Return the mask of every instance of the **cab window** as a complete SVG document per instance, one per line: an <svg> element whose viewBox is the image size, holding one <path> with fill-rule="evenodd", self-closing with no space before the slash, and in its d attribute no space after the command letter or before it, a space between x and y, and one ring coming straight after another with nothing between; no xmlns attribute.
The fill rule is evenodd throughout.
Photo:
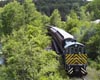
<svg viewBox="0 0 100 80"><path fill-rule="evenodd" d="M85 53L85 48L80 46L79 48L78 46L78 53Z"/></svg>

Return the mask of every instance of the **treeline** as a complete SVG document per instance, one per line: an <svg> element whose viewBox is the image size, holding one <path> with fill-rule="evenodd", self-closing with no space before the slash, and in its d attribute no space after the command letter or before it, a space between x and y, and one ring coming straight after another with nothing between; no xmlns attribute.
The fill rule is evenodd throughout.
<svg viewBox="0 0 100 80"><path fill-rule="evenodd" d="M64 69L61 56L58 55L54 52L49 50L48 52L46 49L48 45L49 47L51 39L50 37L46 35L47 32L46 27L47 29L46 25L53 25L61 28L66 30L68 32L75 36L76 39L81 42L85 44L89 58L89 65L94 68L94 67L98 70L100 70L100 36L99 38L100 30L100 22L99 24L91 23L91 19L92 20L99 18L99 9L100 1L98 0L96 0L82 7L80 7L80 11L77 12L73 10L71 10L69 15L66 16L67 20L68 21L63 21L61 20L61 16L59 10L57 9L54 10L50 17L37 11L37 10L34 3L33 4L32 0L25 0L23 4L18 3L20 2L14 1L9 3L3 7L0 8L0 41L2 44L2 50L3 54L2 54L5 59L5 63L4 64L0 66L0 80L69 80L69 78L66 73ZM96 11L97 9L98 18L97 15L95 16ZM94 5L95 9L96 8L96 10L94 9L92 9ZM80 16L79 18L78 14L79 12ZM98 77L98 80L99 80L100 77ZM94 4L95 2L95 6Z"/></svg>
<svg viewBox="0 0 100 80"><path fill-rule="evenodd" d="M50 18L45 15L41 15L36 9L34 3L33 4L31 0L26 0L22 5L19 3L15 1L8 4L1 8L0 9L0 38L2 45L2 50L3 54L2 54L5 59L5 63L0 66L0 80L55 80L53 79L59 80L68 79L68 76L67 78L66 73L61 65L61 62L59 62L61 59L62 58L55 53L56 52L51 51L47 51L45 50L48 45L50 45L50 37L46 36L47 31L46 30L45 25L49 23L50 19ZM61 74L62 73L64 74Z"/></svg>
<svg viewBox="0 0 100 80"><path fill-rule="evenodd" d="M66 13L68 15L72 9L76 11L78 13L80 11L80 7L88 3L86 0L34 0L35 3L38 10L39 11L44 14L44 13L49 16L51 16L51 15L54 10L54 9L58 9L60 12L62 20L66 20Z"/></svg>
<svg viewBox="0 0 100 80"><path fill-rule="evenodd" d="M80 11L80 7L85 5L89 2L86 0L33 0L34 4L35 3L37 10L43 14L45 14L49 16L51 16L51 15L54 10L54 9L58 9L60 11L61 19L65 21L66 19L66 13L68 15L72 9L76 11L78 13ZM5 0L7 1L2 1L0 2L1 6L3 6L8 3L11 2L15 1L13 0ZM25 0L15 0L21 3L22 4L23 4Z"/></svg>

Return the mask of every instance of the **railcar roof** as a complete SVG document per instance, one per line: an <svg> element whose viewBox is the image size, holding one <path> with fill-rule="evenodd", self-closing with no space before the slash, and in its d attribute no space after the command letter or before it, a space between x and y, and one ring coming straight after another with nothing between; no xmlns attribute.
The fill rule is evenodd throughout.
<svg viewBox="0 0 100 80"><path fill-rule="evenodd" d="M52 27L52 29L54 29L60 33L64 38L65 39L70 38L74 39L74 37L70 34L61 29L56 27Z"/></svg>
<svg viewBox="0 0 100 80"><path fill-rule="evenodd" d="M72 41L68 42L66 40L65 44L67 44L63 47L66 48L72 45L80 45L84 46L84 45L78 42L70 42Z"/></svg>

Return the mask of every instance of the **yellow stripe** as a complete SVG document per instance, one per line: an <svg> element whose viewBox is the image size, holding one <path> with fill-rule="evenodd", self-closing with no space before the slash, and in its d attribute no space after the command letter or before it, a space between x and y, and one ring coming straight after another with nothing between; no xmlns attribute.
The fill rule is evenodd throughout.
<svg viewBox="0 0 100 80"><path fill-rule="evenodd" d="M75 59L75 55L74 54L73 58L71 58L67 59L67 63L70 64L68 63L72 64L73 61L75 61L74 57Z"/></svg>
<svg viewBox="0 0 100 80"><path fill-rule="evenodd" d="M86 61L88 60L84 58L83 55L79 54L80 58L80 60L84 63L88 62Z"/></svg>
<svg viewBox="0 0 100 80"><path fill-rule="evenodd" d="M66 56L66 60L67 59L73 56L73 54L67 54Z"/></svg>
<svg viewBox="0 0 100 80"><path fill-rule="evenodd" d="M87 55L85 54L79 54L86 59L87 59Z"/></svg>
<svg viewBox="0 0 100 80"><path fill-rule="evenodd" d="M77 58L78 59L74 59L69 63L72 64L82 64L82 62Z"/></svg>
<svg viewBox="0 0 100 80"><path fill-rule="evenodd" d="M66 54L66 59L72 55L70 54Z"/></svg>
<svg viewBox="0 0 100 80"><path fill-rule="evenodd" d="M75 59L77 55L78 54L74 54L73 57L74 58L69 59L69 62L68 63L72 64L76 62L76 59Z"/></svg>
<svg viewBox="0 0 100 80"><path fill-rule="evenodd" d="M87 61L83 56L85 54L81 55L83 54L79 54L80 58L78 59L83 62L84 65Z"/></svg>
<svg viewBox="0 0 100 80"><path fill-rule="evenodd" d="M68 53L68 58L67 56L66 61L67 63L71 61L73 56L73 54L70 55L70 57Z"/></svg>
<svg viewBox="0 0 100 80"><path fill-rule="evenodd" d="M86 62L84 58L80 53L78 58L82 63L83 64Z"/></svg>
<svg viewBox="0 0 100 80"><path fill-rule="evenodd" d="M75 59L72 59L74 60L69 64L75 64L78 63L76 64L80 63Z"/></svg>
<svg viewBox="0 0 100 80"><path fill-rule="evenodd" d="M79 60L83 62L84 64L86 61L86 59L82 56L84 55L79 54Z"/></svg>
<svg viewBox="0 0 100 80"><path fill-rule="evenodd" d="M79 59L81 58L77 53L76 58L77 56L77 60L79 63L80 64L84 63Z"/></svg>
<svg viewBox="0 0 100 80"><path fill-rule="evenodd" d="M70 63L74 58L73 59L74 55L71 56L71 57L67 59L67 63Z"/></svg>
<svg viewBox="0 0 100 80"><path fill-rule="evenodd" d="M72 64L72 61L75 61L73 60L75 56L75 54L73 54L73 59L71 56L68 60L67 58L67 64Z"/></svg>
<svg viewBox="0 0 100 80"><path fill-rule="evenodd" d="M78 59L77 62L78 60L79 64L83 64L83 62L82 61Z"/></svg>
<svg viewBox="0 0 100 80"><path fill-rule="evenodd" d="M69 64L77 64L75 63L80 64L86 64L87 62L87 54L66 54L66 63Z"/></svg>
<svg viewBox="0 0 100 80"><path fill-rule="evenodd" d="M70 63L71 60L72 62L73 58L70 58L66 60L68 64L69 63Z"/></svg>

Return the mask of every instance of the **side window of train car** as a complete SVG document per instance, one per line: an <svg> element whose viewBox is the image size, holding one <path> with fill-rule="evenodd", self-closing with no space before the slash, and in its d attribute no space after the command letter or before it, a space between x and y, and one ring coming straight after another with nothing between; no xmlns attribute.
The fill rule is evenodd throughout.
<svg viewBox="0 0 100 80"><path fill-rule="evenodd" d="M70 47L68 47L68 54L70 54Z"/></svg>
<svg viewBox="0 0 100 80"><path fill-rule="evenodd" d="M78 49L78 52L81 53L85 53L85 48L80 46Z"/></svg>
<svg viewBox="0 0 100 80"><path fill-rule="evenodd" d="M69 53L72 54L74 53L74 48L72 47L69 48Z"/></svg>
<svg viewBox="0 0 100 80"><path fill-rule="evenodd" d="M82 53L82 47L79 46L78 48L78 52L79 54Z"/></svg>
<svg viewBox="0 0 100 80"><path fill-rule="evenodd" d="M84 53L86 53L85 48L86 47L82 47L82 53L86 54Z"/></svg>
<svg viewBox="0 0 100 80"><path fill-rule="evenodd" d="M74 48L74 53L78 54L76 53L78 53L78 49L76 48Z"/></svg>
<svg viewBox="0 0 100 80"><path fill-rule="evenodd" d="M69 53L67 48L65 51L65 53Z"/></svg>
<svg viewBox="0 0 100 80"><path fill-rule="evenodd" d="M72 55L74 53L74 49L75 48L71 47L71 51Z"/></svg>
<svg viewBox="0 0 100 80"><path fill-rule="evenodd" d="M71 55L71 47L69 47L69 52Z"/></svg>

